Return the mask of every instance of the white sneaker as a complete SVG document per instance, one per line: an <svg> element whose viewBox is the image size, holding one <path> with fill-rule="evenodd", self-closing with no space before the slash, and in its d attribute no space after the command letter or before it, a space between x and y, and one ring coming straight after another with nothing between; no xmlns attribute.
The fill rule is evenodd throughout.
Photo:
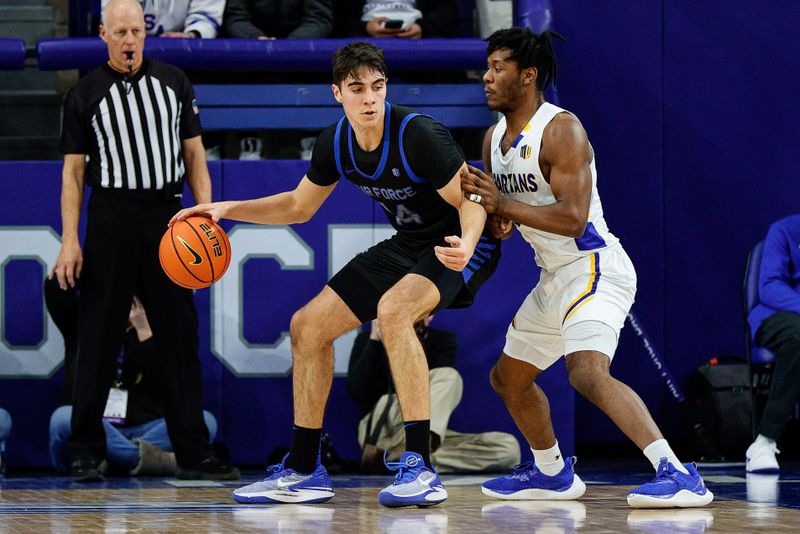
<svg viewBox="0 0 800 534"><path fill-rule="evenodd" d="M405 451L398 462L387 462L386 466L391 470L398 471L393 484L383 489L378 496L379 504L390 508L410 506L426 507L435 505L446 501L448 495L437 473L428 468L424 463L422 456L417 453Z"/></svg>
<svg viewBox="0 0 800 534"><path fill-rule="evenodd" d="M779 473L779 466L776 458L776 454L780 453L774 441L759 436L748 448L746 452L746 471L749 473Z"/></svg>

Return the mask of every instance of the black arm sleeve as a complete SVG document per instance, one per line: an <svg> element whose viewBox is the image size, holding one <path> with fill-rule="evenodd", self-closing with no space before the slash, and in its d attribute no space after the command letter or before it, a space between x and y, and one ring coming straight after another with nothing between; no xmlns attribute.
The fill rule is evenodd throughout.
<svg viewBox="0 0 800 534"><path fill-rule="evenodd" d="M85 115L83 107L84 104L81 99L76 84L68 93L65 100L63 110L61 141L60 145L62 154L87 154L89 149L87 139L87 123L88 119Z"/></svg>
<svg viewBox="0 0 800 534"><path fill-rule="evenodd" d="M328 186L336 183L339 179L339 171L337 170L334 153L334 140L336 125L332 125L322 131L315 142L312 156L311 165L306 174L310 181L319 186Z"/></svg>
<svg viewBox="0 0 800 534"><path fill-rule="evenodd" d="M369 333L363 332L358 335L354 344L348 368L347 383L347 391L352 400L360 406L363 412L369 411L383 394L387 393L389 388L389 370L387 358L383 343L369 339Z"/></svg>
<svg viewBox="0 0 800 534"><path fill-rule="evenodd" d="M465 161L464 154L447 129L442 124L427 116L419 116L410 121L404 133L403 140L410 167L419 176L427 178L437 190L447 185Z"/></svg>
<svg viewBox="0 0 800 534"><path fill-rule="evenodd" d="M458 9L455 0L420 0L419 5L420 10L423 14L423 18L417 21L423 30L422 38L435 37L449 37L455 34L455 30L458 25Z"/></svg>

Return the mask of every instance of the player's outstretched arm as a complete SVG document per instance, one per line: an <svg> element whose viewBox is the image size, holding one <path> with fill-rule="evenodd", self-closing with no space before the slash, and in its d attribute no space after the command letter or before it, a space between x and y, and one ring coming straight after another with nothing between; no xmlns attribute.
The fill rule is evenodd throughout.
<svg viewBox="0 0 800 534"><path fill-rule="evenodd" d="M461 178L468 173L465 162L446 186L438 190L443 199L458 209L462 231L461 236L448 236L444 238L451 247L435 247L435 253L437 257L446 267L458 271L463 271L473 254L478 241L482 233L486 220L486 211L477 203L465 200L461 188Z"/></svg>
<svg viewBox="0 0 800 534"><path fill-rule="evenodd" d="M336 185L324 186L316 185L305 176L294 190L255 199L239 201L227 201L203 204L181 210L170 220L170 225L191 216L205 216L216 222L222 219L226 219L263 224L289 224L302 223L308 221L325 201Z"/></svg>

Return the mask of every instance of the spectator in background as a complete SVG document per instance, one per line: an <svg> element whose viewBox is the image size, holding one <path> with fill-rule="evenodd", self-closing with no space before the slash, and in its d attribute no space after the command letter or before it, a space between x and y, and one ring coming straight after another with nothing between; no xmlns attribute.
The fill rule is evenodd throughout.
<svg viewBox="0 0 800 534"><path fill-rule="evenodd" d="M142 7L144 13L146 34L152 36L186 38L216 38L221 25L226 0L138 0ZM103 11L111 0L102 0L102 7Z"/></svg>
<svg viewBox="0 0 800 534"><path fill-rule="evenodd" d="M225 10L224 36L234 38L269 40L280 38L326 38L330 36L333 26L333 0L228 0ZM237 157L241 160L258 160L264 157L284 157L309 159L314 142L314 137L304 137L296 132L278 132L258 131L246 136L236 134L228 140L238 138L239 152ZM241 83L253 83L255 79L262 83L292 83L317 81L319 74L302 75L294 72L288 80L284 73L247 73ZM211 147L220 152L216 147Z"/></svg>
<svg viewBox="0 0 800 534"><path fill-rule="evenodd" d="M358 36L407 38L412 39L427 37L452 37L458 25L458 10L455 0L376 0L372 1L356 0L337 0L336 12L337 14L335 36L345 37Z"/></svg>
<svg viewBox="0 0 800 534"><path fill-rule="evenodd" d="M776 441L781 435L800 397L800 317L800 213L782 219L772 224L765 239L758 286L760 303L750 312L748 319L757 345L769 349L776 357L770 390L757 437L746 451L746 471L753 473L779 472Z"/></svg>
<svg viewBox="0 0 800 534"><path fill-rule="evenodd" d="M467 434L447 429L450 416L462 398L463 381L455 366L457 339L453 333L429 328L433 315L416 324L415 329L422 344L429 368L431 417L431 458L439 473L477 471L495 471L508 469L520 462L520 449L516 438L510 434L498 432ZM393 389L386 352L382 341L378 322L373 319L371 332L361 332L355 341L349 362L347 388L349 396L361 407L363 416L358 428L358 441L362 448L362 470L372 473L385 473L384 452L388 461L397 461L405 449L405 435L401 410Z"/></svg>
<svg viewBox="0 0 800 534"><path fill-rule="evenodd" d="M333 27L333 11L332 0L228 0L225 10L224 32L226 37L257 39L296 38L324 38L329 37Z"/></svg>
<svg viewBox="0 0 800 534"><path fill-rule="evenodd" d="M10 414L4 409L0 408L0 479L2 479L5 473L5 464L3 459L3 455L5 451L5 441L9 435L12 427L12 420Z"/></svg>
<svg viewBox="0 0 800 534"><path fill-rule="evenodd" d="M103 423L106 439L107 457L121 473L139 476L174 476L176 469L176 461L163 413L157 377L160 369L152 332L145 311L138 298L134 297L130 311L122 358L117 361L117 376L109 398ZM52 465L61 475L69 472L70 464L67 443L70 436L75 365L77 355L79 295L76 288L60 289L56 279L47 279L44 288L47 309L63 337L65 345L64 378L59 396L60 407L51 415L49 448ZM218 424L213 415L204 410L203 415L209 434L209 441L214 441ZM114 400L124 398L122 410L114 412Z"/></svg>

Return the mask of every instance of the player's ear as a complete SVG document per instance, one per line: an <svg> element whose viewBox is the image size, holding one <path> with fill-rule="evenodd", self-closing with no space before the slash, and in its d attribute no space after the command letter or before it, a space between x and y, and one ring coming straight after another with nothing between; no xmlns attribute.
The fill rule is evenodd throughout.
<svg viewBox="0 0 800 534"><path fill-rule="evenodd" d="M99 24L99 35L104 42L106 43L108 42L108 38L106 30L103 24Z"/></svg>
<svg viewBox="0 0 800 534"><path fill-rule="evenodd" d="M530 84L535 84L538 76L538 69L535 67L529 67L523 70L523 83L527 85Z"/></svg>
<svg viewBox="0 0 800 534"><path fill-rule="evenodd" d="M342 98L341 91L338 85L336 84L332 84L331 87L334 96L337 101L337 102L342 103Z"/></svg>

